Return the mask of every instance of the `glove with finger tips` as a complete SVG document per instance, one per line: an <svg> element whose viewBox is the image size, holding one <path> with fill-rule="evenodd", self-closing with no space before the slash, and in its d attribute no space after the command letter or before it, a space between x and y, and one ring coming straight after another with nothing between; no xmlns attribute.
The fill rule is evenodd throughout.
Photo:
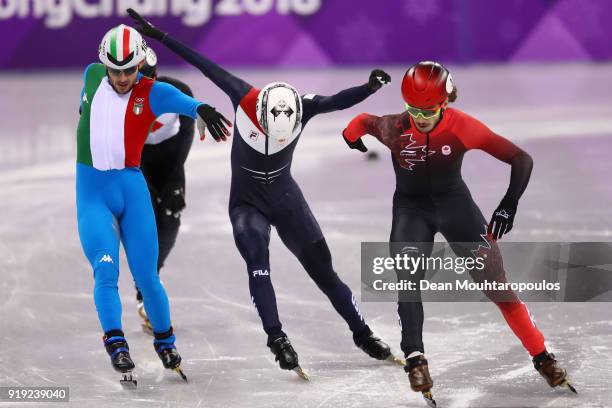
<svg viewBox="0 0 612 408"><path fill-rule="evenodd" d="M204 140L206 128L207 128L216 142L225 141L229 137L230 133L226 126L226 125L231 126L231 122L230 122L212 106L205 104L200 104L197 109L198 116L197 121L197 125L201 140Z"/></svg>
<svg viewBox="0 0 612 408"><path fill-rule="evenodd" d="M387 84L391 82L391 78L389 74L382 70L378 69L374 69L370 74L368 82L368 86L372 91L376 91L380 89L384 85L382 84Z"/></svg>
<svg viewBox="0 0 612 408"><path fill-rule="evenodd" d="M140 14L133 9L129 7L126 11L134 21L135 27L142 35L162 41L162 39L168 34L160 30L147 20L143 18Z"/></svg>
<svg viewBox="0 0 612 408"><path fill-rule="evenodd" d="M346 138L345 134L346 128L344 132L343 130L343 138L346 143L349 147L349 148L358 150L364 153L368 151L367 147L366 147L361 138L357 139L356 141L352 142Z"/></svg>
<svg viewBox="0 0 612 408"><path fill-rule="evenodd" d="M488 227L487 233L492 236L494 240L498 240L505 234L511 231L516 213L518 202L515 198L505 196L502 200L497 208L494 212Z"/></svg>

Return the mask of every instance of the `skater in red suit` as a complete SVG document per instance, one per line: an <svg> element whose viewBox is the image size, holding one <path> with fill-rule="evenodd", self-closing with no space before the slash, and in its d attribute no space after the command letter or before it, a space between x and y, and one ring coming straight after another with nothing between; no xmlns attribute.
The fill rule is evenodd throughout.
<svg viewBox="0 0 612 408"><path fill-rule="evenodd" d="M447 105L456 99L457 91L449 71L438 63L426 61L410 67L403 78L402 95L407 107L406 112L379 117L363 113L354 118L343 132L344 139L351 148L368 151L360 138L366 134L372 135L391 150L391 158L396 176L396 189L393 199L393 218L390 238L392 253L415 251L416 256L431 254L435 233L440 232L450 244L456 255L462 257L487 255L483 272L470 274L475 281L490 281L505 282L506 278L496 241L511 230L519 199L528 185L533 163L528 154L508 140L496 134L478 120ZM514 292L509 290L502 293L485 293L498 307L509 326L533 359L534 366L551 387L567 385L566 372L546 349L543 336L534 323L525 304L520 301ZM488 225L461 176L461 165L465 151L479 148L511 166L510 185ZM402 326L402 349L407 359L406 368L412 389L430 399L433 382L429 373L422 337L424 315L420 295L404 302L400 293L398 312ZM420 271L412 276L403 276L398 270L398 279L422 280L425 271ZM411 243L407 247L395 243Z"/></svg>

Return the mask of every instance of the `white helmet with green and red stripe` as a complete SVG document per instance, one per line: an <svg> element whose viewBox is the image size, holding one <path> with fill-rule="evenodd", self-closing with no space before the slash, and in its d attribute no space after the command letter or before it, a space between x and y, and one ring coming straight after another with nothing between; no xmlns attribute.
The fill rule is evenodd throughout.
<svg viewBox="0 0 612 408"><path fill-rule="evenodd" d="M106 33L99 47L99 59L105 66L116 69L123 70L137 65L145 58L147 46L139 32L134 28L121 24Z"/></svg>

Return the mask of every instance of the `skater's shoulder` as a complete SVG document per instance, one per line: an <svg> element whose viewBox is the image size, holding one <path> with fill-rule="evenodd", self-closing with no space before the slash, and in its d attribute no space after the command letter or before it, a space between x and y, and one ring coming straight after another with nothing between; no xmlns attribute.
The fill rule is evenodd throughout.
<svg viewBox="0 0 612 408"><path fill-rule="evenodd" d="M444 116L446 117L448 125L453 125L457 124L457 125L473 123L478 121L476 118L463 111L456 108L447 108L444 112Z"/></svg>
<svg viewBox="0 0 612 408"><path fill-rule="evenodd" d="M368 113L364 113L356 117L367 126L380 132L385 132L391 129L396 128L401 126L402 120L402 113L392 114L387 114L379 116L375 114Z"/></svg>
<svg viewBox="0 0 612 408"><path fill-rule="evenodd" d="M444 130L456 133L460 138L465 133L470 133L471 130L478 129L482 123L478 119L456 108L447 108L444 112L443 120L441 123L440 130Z"/></svg>
<svg viewBox="0 0 612 408"><path fill-rule="evenodd" d="M88 78L97 77L102 77L106 75L106 68L103 64L99 63L90 63L92 64L87 65L83 72L83 76L84 82L87 82Z"/></svg>
<svg viewBox="0 0 612 408"><path fill-rule="evenodd" d="M369 113L363 113L355 117L361 121L365 121L371 124L384 127L385 125L390 124L392 125L396 123L401 119L402 115L401 113L393 114L388 114L380 115Z"/></svg>

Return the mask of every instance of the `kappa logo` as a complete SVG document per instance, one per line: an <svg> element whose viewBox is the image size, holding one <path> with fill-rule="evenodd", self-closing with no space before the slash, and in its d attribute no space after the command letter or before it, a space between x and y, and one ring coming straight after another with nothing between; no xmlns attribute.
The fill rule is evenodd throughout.
<svg viewBox="0 0 612 408"><path fill-rule="evenodd" d="M106 254L100 259L99 263L105 262L110 263L114 263L112 257L110 255Z"/></svg>
<svg viewBox="0 0 612 408"><path fill-rule="evenodd" d="M84 93L83 96L82 101L85 103L89 103L87 95L87 93Z"/></svg>
<svg viewBox="0 0 612 408"><path fill-rule="evenodd" d="M269 276L269 271L266 269L259 269L261 270L256 270L252 271L253 277L260 276Z"/></svg>

